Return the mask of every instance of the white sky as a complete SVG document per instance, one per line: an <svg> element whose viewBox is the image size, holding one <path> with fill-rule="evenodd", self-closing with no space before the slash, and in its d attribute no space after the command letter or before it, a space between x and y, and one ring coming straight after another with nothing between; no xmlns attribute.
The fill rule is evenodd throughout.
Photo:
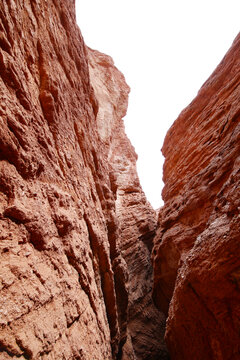
<svg viewBox="0 0 240 360"><path fill-rule="evenodd" d="M114 0L76 0L77 20L86 43L90 47L98 50L111 56L114 60L115 64L125 76L127 82L131 89L128 112L124 120L127 133L139 156L138 165L138 171L143 190L155 209L161 206L162 174L163 157L160 152L166 132L182 110L187 106L196 95L200 87L207 79L224 56L239 31L240 17L240 0L234 0Z"/></svg>

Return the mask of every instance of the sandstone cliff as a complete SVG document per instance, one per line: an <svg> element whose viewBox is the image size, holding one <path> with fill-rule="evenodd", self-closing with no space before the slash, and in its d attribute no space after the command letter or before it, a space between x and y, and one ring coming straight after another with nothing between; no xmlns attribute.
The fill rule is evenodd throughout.
<svg viewBox="0 0 240 360"><path fill-rule="evenodd" d="M240 359L240 294L239 290L240 280L240 237L239 233L240 213L240 55L240 35L238 35L231 48L215 71L203 86L194 100L180 115L168 132L162 150L165 157L164 172L165 187L163 193L165 204L159 213L158 227L153 254L154 264L154 298L159 308L167 313L169 308L166 337L171 359L217 360Z"/></svg>
<svg viewBox="0 0 240 360"><path fill-rule="evenodd" d="M164 173L165 187L163 193L165 203L157 219L141 188L136 171L137 156L125 133L122 118L126 115L129 89L122 74L117 70L111 58L86 47L75 21L74 0L15 0L3 0L0 5L0 292L0 359L29 359L142 360L167 359L168 355L163 341L164 317L162 310L168 315L166 337L172 359L236 360L240 359L239 306L240 262L239 258L240 118L239 96L240 92L240 36L238 36L226 56L191 104L182 113L168 132L163 148L165 158ZM154 266L154 300L161 312L152 303L152 268L150 258L154 238L153 260Z"/></svg>
<svg viewBox="0 0 240 360"><path fill-rule="evenodd" d="M0 6L0 234L0 359L83 359L90 360L167 358L166 350L163 343L164 317L154 306L151 299L152 277L150 255L156 223L155 213L143 194L136 172L136 154L124 132L123 118L126 112L129 89L122 74L115 68L110 57L86 48L75 20L74 0L24 0L10 1L2 0Z"/></svg>
<svg viewBox="0 0 240 360"><path fill-rule="evenodd" d="M136 170L136 164L137 156L130 142L125 134L123 122L118 120L126 114L126 95L128 91L123 76L114 66L111 58L96 51L90 51L89 55L90 73L90 78L98 101L99 107L96 120L98 125L99 134L108 149L108 159L110 166L110 175L115 201L115 215L117 222L115 239L117 248L126 262L127 272L123 273L118 271L115 272L115 281L120 324L121 340L122 344L126 343L119 355L123 359L153 359L157 357L161 359L167 358L167 352L163 340L165 328L165 319L162 313L155 308L152 301L152 267L150 259L152 246L152 239L155 234L156 222L156 214L147 201L140 185ZM112 226L108 234L111 238L114 234ZM122 90L126 89L125 96Z"/></svg>

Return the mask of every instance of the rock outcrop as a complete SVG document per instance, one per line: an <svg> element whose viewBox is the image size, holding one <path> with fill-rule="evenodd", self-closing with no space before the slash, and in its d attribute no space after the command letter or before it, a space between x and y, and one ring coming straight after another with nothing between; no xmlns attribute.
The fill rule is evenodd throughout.
<svg viewBox="0 0 240 360"><path fill-rule="evenodd" d="M111 58L96 51L89 51L90 77L99 105L98 113L96 118L99 134L108 149L108 159L110 166L110 177L115 200L115 214L112 219L117 218L117 223L115 239L117 247L126 262L127 271L123 272L115 271L115 281L120 324L121 342L124 346L119 355L123 359L153 359L157 358L167 359L167 352L163 341L165 328L165 316L154 307L152 300L152 266L150 261L152 245L152 240L155 234L156 222L156 214L147 201L140 185L136 170L136 164L137 156L130 142L126 136L123 122L118 120L126 115L126 95L129 90L122 75L114 66ZM108 236L114 235L112 226Z"/></svg>
<svg viewBox="0 0 240 360"><path fill-rule="evenodd" d="M0 234L0 359L83 359L90 360L167 358L166 349L163 343L164 317L154 306L151 299L152 273L150 254L156 223L155 213L143 194L136 172L136 154L124 132L123 118L126 113L129 89L122 74L115 68L112 59L86 47L75 21L74 0L25 0L9 1L3 0L0 5Z"/></svg>
<svg viewBox="0 0 240 360"><path fill-rule="evenodd" d="M240 291L240 237L239 233L240 213L240 59L240 35L238 35L231 48L215 71L202 87L194 100L180 115L168 132L162 150L165 157L164 172L165 187L163 191L164 207L160 210L153 254L154 266L154 299L159 308L168 313L166 337L171 359L218 360L236 360L240 358Z"/></svg>

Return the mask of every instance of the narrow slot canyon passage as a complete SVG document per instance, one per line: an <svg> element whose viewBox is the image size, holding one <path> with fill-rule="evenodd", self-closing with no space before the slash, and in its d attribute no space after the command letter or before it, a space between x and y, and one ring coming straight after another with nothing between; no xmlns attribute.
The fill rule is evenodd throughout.
<svg viewBox="0 0 240 360"><path fill-rule="evenodd" d="M189 0L164 2L156 0L145 1L131 0L122 0L120 5L119 1L104 0L100 1L96 0L76 0L76 10L77 22L83 35L85 42L90 48L98 50L112 57L117 68L124 74L126 81L130 88L127 114L124 118L125 130L138 155L137 168L139 178L144 192L154 209L158 209L164 204L161 194L164 184L162 180L164 159L161 152L165 136L168 130L184 108L193 100L200 88L221 61L239 31L239 0L231 0L227 3L222 1L212 0L204 0L198 4Z"/></svg>
<svg viewBox="0 0 240 360"><path fill-rule="evenodd" d="M239 97L240 93L240 34L236 37L228 52L194 99L180 114L167 133L162 148L164 159L163 180L165 185L162 194L165 205L155 211L142 189L137 171L137 153L125 132L126 118L130 88L111 57L87 46L76 21L75 0L6 1L0 2L0 275L0 359L63 360L239 360L240 353L239 324L239 261L240 117Z"/></svg>

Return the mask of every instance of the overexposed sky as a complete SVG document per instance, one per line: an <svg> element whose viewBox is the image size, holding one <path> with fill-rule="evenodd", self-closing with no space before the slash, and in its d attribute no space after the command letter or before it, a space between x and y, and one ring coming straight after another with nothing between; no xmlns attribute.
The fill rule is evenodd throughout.
<svg viewBox="0 0 240 360"><path fill-rule="evenodd" d="M87 45L111 56L119 69L125 76L127 82L131 89L128 112L124 120L127 133L139 157L137 165L141 183L148 199L154 208L162 206L161 191L163 186L162 179L162 166L164 160L160 152L166 132L182 110L187 106L196 95L199 89L219 63L231 45L239 30L240 0L180 0L76 0L77 21Z"/></svg>

